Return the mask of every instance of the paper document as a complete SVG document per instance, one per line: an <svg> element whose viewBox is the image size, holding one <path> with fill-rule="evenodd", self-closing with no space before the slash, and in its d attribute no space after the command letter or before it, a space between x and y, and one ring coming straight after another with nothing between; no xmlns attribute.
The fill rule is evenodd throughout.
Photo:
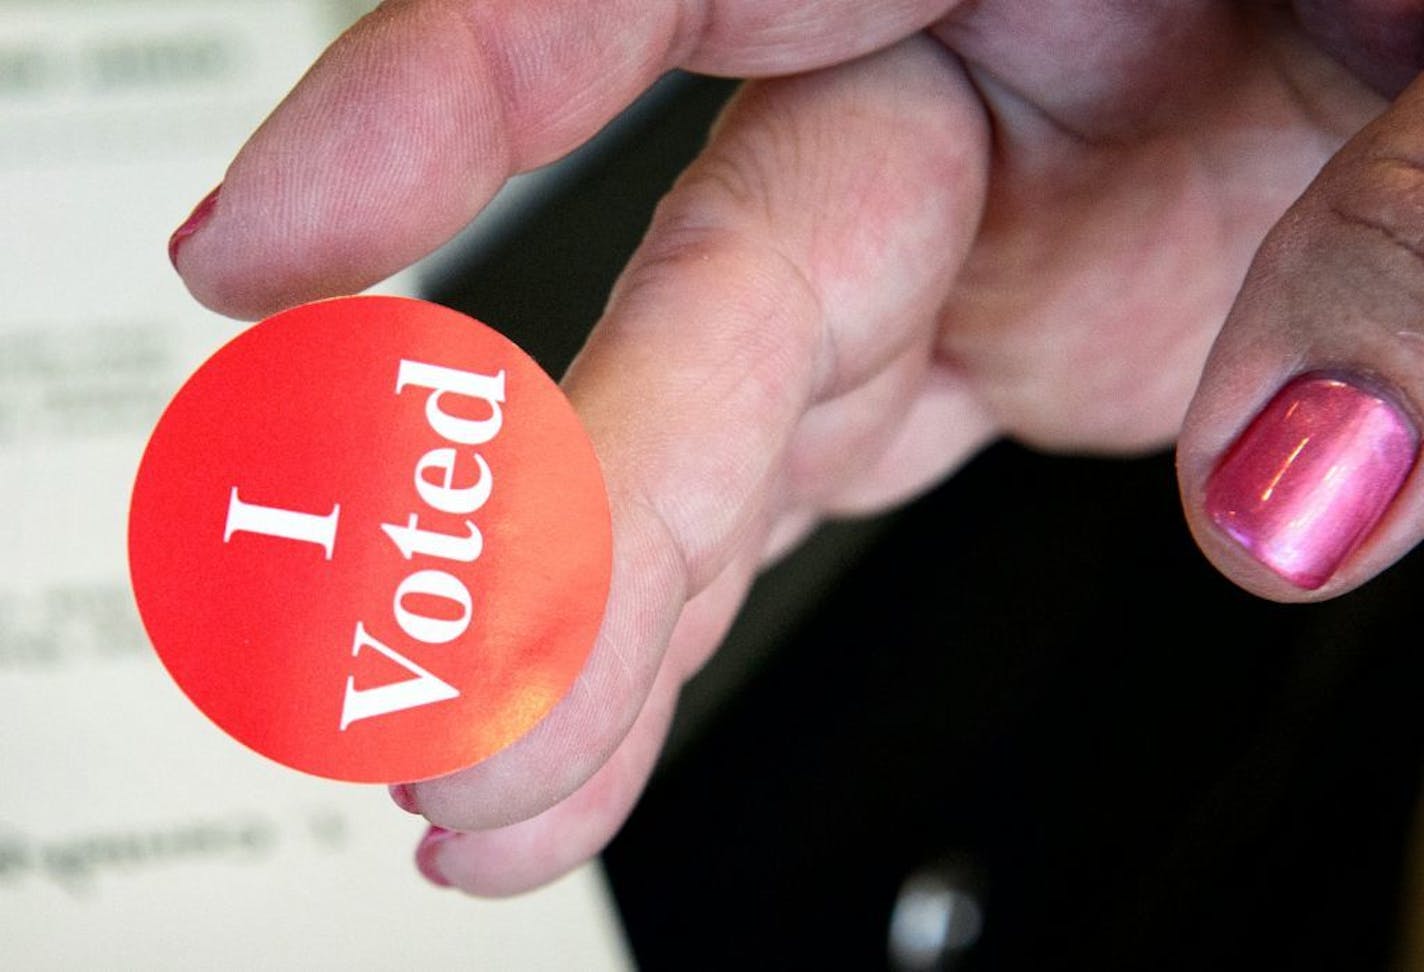
<svg viewBox="0 0 1424 972"><path fill-rule="evenodd" d="M289 0L0 2L0 680L0 967L32 969L385 969L389 968L620 969L630 966L601 874L592 866L541 892L506 902L481 902L428 886L409 860L424 823L396 809L383 790L304 777L253 754L219 732L180 694L148 647L128 591L124 541L128 493L143 445L163 406L195 366L241 326L199 309L165 262L166 236L213 185L242 141L353 12L350 4Z"/></svg>

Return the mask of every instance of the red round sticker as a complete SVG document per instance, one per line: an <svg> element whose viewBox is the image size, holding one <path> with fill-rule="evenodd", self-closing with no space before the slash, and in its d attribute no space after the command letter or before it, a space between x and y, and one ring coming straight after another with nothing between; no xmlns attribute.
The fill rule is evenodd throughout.
<svg viewBox="0 0 1424 972"><path fill-rule="evenodd" d="M602 617L611 571L611 522L599 466L583 427L555 383L514 344L479 322L440 306L398 297L351 297L309 304L275 315L225 345L185 384L158 422L138 472L129 516L129 560L136 598L147 632L168 671L197 706L234 738L280 763L320 776L360 782L417 781L471 766L528 732L569 689L593 644Z"/></svg>

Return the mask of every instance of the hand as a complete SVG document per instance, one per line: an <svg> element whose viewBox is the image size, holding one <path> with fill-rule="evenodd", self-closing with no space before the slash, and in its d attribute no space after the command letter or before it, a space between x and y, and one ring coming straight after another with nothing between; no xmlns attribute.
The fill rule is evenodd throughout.
<svg viewBox="0 0 1424 972"><path fill-rule="evenodd" d="M207 217L184 232L175 262L198 299L233 316L259 316L300 300L358 290L424 255L462 227L510 173L548 162L580 143L669 67L749 77L703 153L664 202L565 384L597 445L613 503L616 560L608 613L591 661L568 698L528 736L480 766L396 791L400 800L458 836L436 832L419 851L427 875L478 893L511 893L548 880L597 852L622 822L651 770L681 683L713 652L758 568L825 516L879 509L924 489L998 435L1057 450L1128 453L1163 446L1178 434L1210 347L1217 341L1179 443L1186 512L1208 555L1236 582L1267 597L1297 601L1339 594L1375 574L1419 538L1424 489L1413 476L1375 530L1313 591L1233 541L1210 515L1251 482L1251 462L1208 496L1207 483L1223 452L1291 374L1336 367L1390 391L1407 431L1424 396L1424 279L1417 262L1424 235L1424 86L1417 85L1365 130L1387 102L1347 67L1391 94L1417 66L1393 39L1418 34L1424 11L1385 1L1296 5L1216 2L883 0L858 3L776 0L582 4L564 0L412 0L388 3L337 41L236 158ZM1272 234L1224 331L1216 339L1263 237L1346 140L1350 143ZM1393 465L1413 468L1401 445Z"/></svg>

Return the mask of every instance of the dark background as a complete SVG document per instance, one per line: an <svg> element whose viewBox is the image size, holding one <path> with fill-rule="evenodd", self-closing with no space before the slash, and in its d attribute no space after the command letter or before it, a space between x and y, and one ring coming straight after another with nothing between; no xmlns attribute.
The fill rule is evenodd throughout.
<svg viewBox="0 0 1424 972"><path fill-rule="evenodd" d="M1181 517L1169 454L1122 462L1046 457L1003 443L987 450L951 481L900 512L875 521L832 525L762 579L722 652L688 688L670 747L644 799L604 859L639 965L647 969L884 968L890 913L907 875L945 874L982 907L982 933L954 968L1385 968L1393 954L1420 763L1420 590L1424 560L1414 555L1360 592L1320 606L1287 607L1254 600L1219 578L1192 545ZM503 329L558 375L577 349L661 194L699 146L731 83L681 77L571 166L572 175L539 209L430 290L432 296Z"/></svg>

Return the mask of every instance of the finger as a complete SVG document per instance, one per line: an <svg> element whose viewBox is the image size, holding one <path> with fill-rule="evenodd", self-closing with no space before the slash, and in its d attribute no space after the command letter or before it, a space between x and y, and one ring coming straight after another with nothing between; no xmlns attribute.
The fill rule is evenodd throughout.
<svg viewBox="0 0 1424 972"><path fill-rule="evenodd" d="M927 368L910 387L912 394L896 426L881 435L880 448L867 453L867 462L850 476L829 477L825 480L836 484L820 507L830 513L852 515L871 513L905 501L945 478L1000 432L996 421L983 401L970 391L967 383L954 368L941 364ZM850 407L839 401L824 409L828 411ZM813 416L827 425L836 415Z"/></svg>
<svg viewBox="0 0 1424 972"><path fill-rule="evenodd" d="M997 432L995 422L959 371L935 357L935 333L929 330L871 379L850 392L814 406L801 420L787 456L788 502L798 509L833 515L869 514L903 501L943 478ZM856 457L847 469L847 455Z"/></svg>
<svg viewBox="0 0 1424 972"><path fill-rule="evenodd" d="M637 718L617 748L587 782L552 807L527 820L485 831L459 832L422 841L415 857L422 872L437 884L452 885L474 894L496 896L519 893L558 877L599 853L626 819L650 775L665 740L682 683L698 668L712 647L723 638L756 570L756 558L744 555L685 607L671 638L664 663ZM428 817L438 820L462 819L466 814L462 792L432 788L416 797Z"/></svg>
<svg viewBox="0 0 1424 972"><path fill-rule="evenodd" d="M527 738L469 771L413 786L414 803L437 825L463 830L493 830L536 816L585 786L619 745L658 678L670 693L714 646L767 546L772 524L789 512L788 453L807 410L865 385L912 346L928 347L937 313L972 237L984 188L987 135L972 91L951 57L928 39L918 38L871 58L816 74L750 86L737 98L709 148L667 199L566 384L603 461L614 515L615 567L608 614L588 665L568 698ZM601 814L584 829L565 822L577 855L610 834L641 784L647 762L634 759L600 779L613 789L569 812ZM713 596L688 619L684 606L730 575L735 597ZM680 625L675 656L663 654L674 624ZM848 454L843 475L850 476L859 457ZM479 842L487 855L499 837Z"/></svg>
<svg viewBox="0 0 1424 972"><path fill-rule="evenodd" d="M230 166L218 196L176 234L170 253L197 299L233 316L255 317L301 300L360 290L432 251L469 221L510 174L551 161L584 141L665 71L679 65L723 74L801 71L875 49L928 23L950 0L822 4L798 0L646 4L627 0L590 6L565 0L409 0L385 3L338 39L253 137Z"/></svg>
<svg viewBox="0 0 1424 972"><path fill-rule="evenodd" d="M963 57L997 117L1012 124L1012 134L1034 133L1034 139L1013 138L1016 157L1040 141L1043 130L1090 141L1138 137L1197 113L1200 102L1223 84L1241 84L1239 64L1260 60L1240 56L1244 45L1262 46L1246 27L1247 19L1260 15L1237 3L1122 0L1099 0L1089 3L1064 3L1059 0L1012 0L961 5L932 30ZM1036 162L1031 155L1013 160L1019 166Z"/></svg>
<svg viewBox="0 0 1424 972"><path fill-rule="evenodd" d="M1424 529L1424 480L1416 467L1424 375L1424 81L1416 81L1389 111L1348 142L1268 237L1208 362L1179 445L1179 470L1189 521L1203 550L1232 580L1263 596L1289 601L1331 597L1366 581L1415 545Z"/></svg>

